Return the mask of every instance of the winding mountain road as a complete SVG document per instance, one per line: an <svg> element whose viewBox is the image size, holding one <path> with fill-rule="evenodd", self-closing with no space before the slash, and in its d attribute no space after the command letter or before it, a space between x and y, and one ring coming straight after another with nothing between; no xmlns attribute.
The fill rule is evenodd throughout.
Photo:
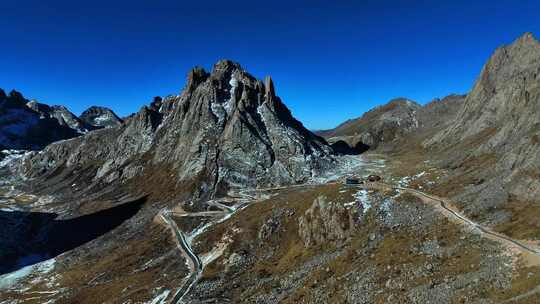
<svg viewBox="0 0 540 304"><path fill-rule="evenodd" d="M171 302L175 304L182 303L182 299L189 291L194 284L195 284L202 273L203 267L202 261L200 259L193 251L190 244L188 243L184 234L178 227L176 223L169 216L169 211L165 211L160 214L160 216L164 221L172 229L177 241L179 248L190 260L193 268L191 271L189 278L186 283L181 286L176 292Z"/></svg>
<svg viewBox="0 0 540 304"><path fill-rule="evenodd" d="M208 211L188 213L183 213L175 212L165 209L160 212L160 217L169 227L174 233L179 249L182 253L189 261L191 267L188 280L177 290L170 302L174 304L182 303L185 296L197 282L202 274L204 268L204 264L199 257L193 250L191 246L191 240L197 235L203 232L210 227L227 219L236 212L246 207L251 203L261 200L258 195L248 195L239 190L235 199L238 203L232 206L225 205L215 200L206 201L206 205L217 207L223 211ZM209 223L187 237L184 232L180 230L175 221L170 217L171 215L181 217L219 217L221 214L221 217Z"/></svg>
<svg viewBox="0 0 540 304"><path fill-rule="evenodd" d="M450 215L458 220L479 230L483 234L493 239L532 254L536 256L540 256L540 250L532 247L524 243L499 233L495 232L488 228L480 224L469 219L455 210L448 206L452 203L447 200L415 189L397 186L396 186L380 182L378 183L371 183L366 185L366 188L386 188L403 191L418 197L424 201L434 203L440 207Z"/></svg>
<svg viewBox="0 0 540 304"><path fill-rule="evenodd" d="M271 196L263 193L269 191L289 188L280 186L281 187L250 189L239 189L229 192L228 197L217 200L210 200L204 203L222 210L220 211L207 211L188 213L190 212L176 212L166 209L162 210L159 215L174 233L179 249L182 253L189 261L191 267L188 280L177 290L170 302L174 304L182 303L185 296L189 292L199 279L202 274L204 268L204 264L196 253L191 249L191 241L198 235L202 233L212 226L226 220L239 211L245 208L250 204L261 201ZM176 223L170 216L187 217L212 217L216 218L188 236L180 230ZM300 184L289 187L294 188L309 186L314 186L311 184ZM237 202L230 206L220 202Z"/></svg>

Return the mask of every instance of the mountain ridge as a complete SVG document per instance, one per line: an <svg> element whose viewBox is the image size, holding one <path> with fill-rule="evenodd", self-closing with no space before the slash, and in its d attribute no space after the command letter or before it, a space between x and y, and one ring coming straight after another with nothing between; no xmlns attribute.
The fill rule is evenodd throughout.
<svg viewBox="0 0 540 304"><path fill-rule="evenodd" d="M197 180L201 182L196 192L204 193L224 191L228 187L238 185L244 186L289 184L305 181L331 163L332 150L323 139L313 134L294 118L291 113L276 94L272 79L268 76L264 82L256 79L241 68L240 64L227 60L217 61L210 74L200 68L193 68L188 74L186 85L181 94L153 100L149 106L145 106L122 125L91 133L73 140L50 145L43 152L27 160L26 172L29 177L45 179L59 168L69 174L75 164L93 172L93 181L124 182L136 176L142 179L149 166L167 166L174 178L170 179L170 187L175 188L178 182Z"/></svg>
<svg viewBox="0 0 540 304"><path fill-rule="evenodd" d="M0 124L4 125L0 130L0 135L3 139L2 149L25 149L38 150L42 149L47 145L54 142L79 136L87 132L104 127L104 126L88 123L74 114L66 107L62 105L48 105L35 100L28 100L19 92L12 90L8 96L4 91L0 89L0 99L2 110L0 113ZM121 120L109 108L100 108L109 116L113 117L112 124L120 124ZM100 112L95 117L100 118Z"/></svg>

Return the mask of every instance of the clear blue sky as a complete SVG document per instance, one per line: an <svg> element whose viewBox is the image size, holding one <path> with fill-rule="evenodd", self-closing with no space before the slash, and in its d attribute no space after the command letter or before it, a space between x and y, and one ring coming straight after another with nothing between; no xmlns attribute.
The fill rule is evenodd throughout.
<svg viewBox="0 0 540 304"><path fill-rule="evenodd" d="M260 78L268 74L275 79L277 93L307 127L315 129L332 127L394 97L404 96L422 103L452 93L465 93L470 89L483 64L496 47L512 41L527 30L540 36L540 1L273 1L93 1L83 5L76 1L20 1L2 0L0 6L0 32L3 42L0 48L0 87L8 90L15 88L27 96L51 104L64 104L78 114L90 105L106 105L122 116L136 111L153 96L175 94L183 88L187 72L192 66L199 65L209 69L218 59L227 58L240 62L248 71Z"/></svg>

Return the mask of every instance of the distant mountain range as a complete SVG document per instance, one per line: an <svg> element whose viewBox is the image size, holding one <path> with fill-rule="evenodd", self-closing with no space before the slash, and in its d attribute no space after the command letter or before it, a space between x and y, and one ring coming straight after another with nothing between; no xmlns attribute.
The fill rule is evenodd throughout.
<svg viewBox="0 0 540 304"><path fill-rule="evenodd" d="M540 114L540 42L530 33L525 33L511 44L497 49L484 66L471 91L466 95L453 95L429 103L423 106L407 99L397 99L367 112L362 117L347 121L333 129L316 132L331 142L342 140L353 146L359 143L381 150L394 153L409 150L425 153L444 167L451 168L456 176L463 180L459 184L467 182L457 196L460 201L468 202L465 208L476 216L485 217L497 223L500 212L496 209L512 201L531 202L540 194Z"/></svg>
<svg viewBox="0 0 540 304"><path fill-rule="evenodd" d="M356 146L361 147L368 147L373 150L377 148L381 145L389 145L397 142L401 139L405 138L410 134L419 130L430 130L442 128L445 123L453 119L466 96L460 95L450 95L441 100L437 99L423 106L414 101L404 98L400 98L394 99L365 113L361 117L349 120L339 125L333 129L316 131L316 134L323 136L331 143L335 143L342 140L352 147Z"/></svg>
<svg viewBox="0 0 540 304"><path fill-rule="evenodd" d="M7 94L0 88L0 149L23 149L38 150L55 141L72 138L80 135L92 130L120 125L123 121L108 108L94 106L84 111L80 117L76 116L65 107L57 105L51 106L38 102L35 100L29 101L24 98L22 94L14 90Z"/></svg>

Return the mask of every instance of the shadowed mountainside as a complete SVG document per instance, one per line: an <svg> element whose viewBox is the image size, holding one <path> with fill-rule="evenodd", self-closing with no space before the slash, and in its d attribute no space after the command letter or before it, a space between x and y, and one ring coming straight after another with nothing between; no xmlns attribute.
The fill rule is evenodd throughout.
<svg viewBox="0 0 540 304"><path fill-rule="evenodd" d="M114 207L71 219L57 220L57 214L36 212L0 211L0 225L2 229L0 240L2 251L0 251L0 275L46 260L78 247L99 237L112 230L136 214L146 202L146 198L141 198Z"/></svg>

